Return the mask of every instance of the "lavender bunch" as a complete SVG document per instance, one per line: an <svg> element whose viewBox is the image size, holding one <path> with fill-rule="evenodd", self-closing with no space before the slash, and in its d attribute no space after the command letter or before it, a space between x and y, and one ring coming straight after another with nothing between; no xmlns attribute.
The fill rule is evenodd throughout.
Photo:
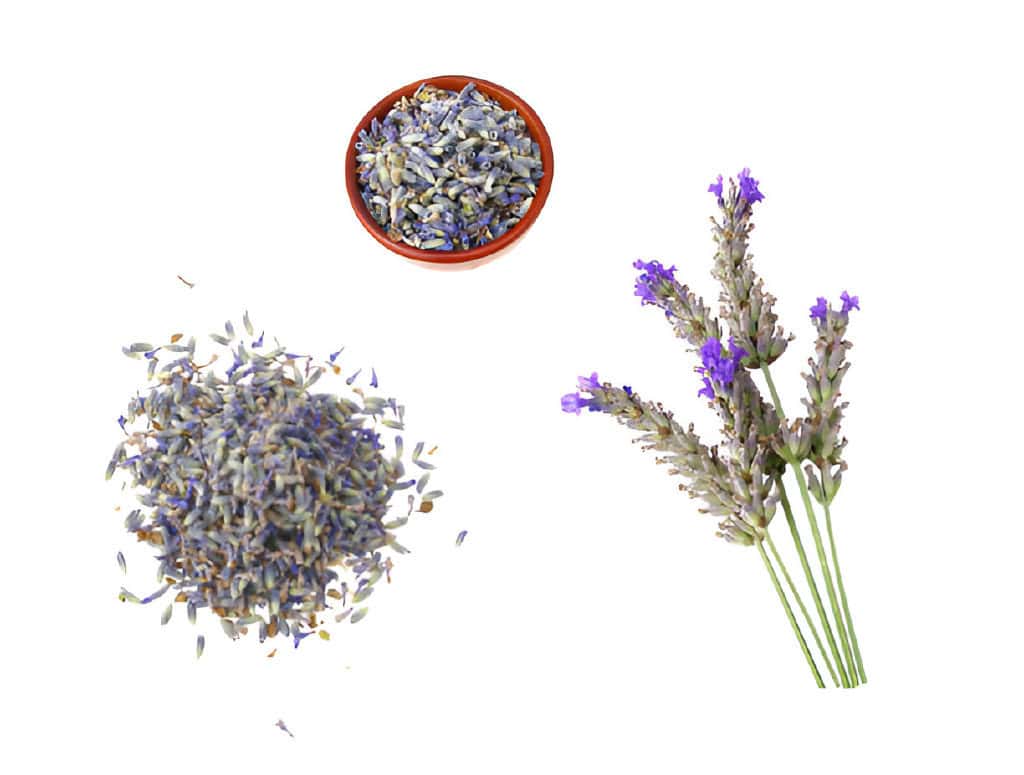
<svg viewBox="0 0 1024 775"><path fill-rule="evenodd" d="M584 409L613 415L620 423L642 434L633 440L661 454L656 462L670 465L669 473L683 479L680 489L703 501L700 511L720 518L718 535L738 545L756 546L818 686L825 685L775 568L779 570L809 629L834 684L850 688L866 680L841 577L829 509L846 466L840 457L846 441L839 436L844 404L840 402L839 386L849 366L845 357L850 345L844 338L851 310L859 308L859 300L843 292L841 310L835 311L820 297L810 313L818 334L810 373L803 375L808 387L807 416L788 422L772 378L769 366L784 354L793 337L782 329L773 310L775 300L755 271L748 248L754 204L764 199L757 182L746 168L726 184L720 175L707 189L716 197L719 213L711 222L716 248L711 275L721 284L718 315L691 288L675 279L676 269L654 261L636 261L633 266L640 271L635 290L642 304L660 308L680 339L699 357L700 398L704 398L721 422L721 442L708 446L689 427L683 428L660 403L644 401L629 387L600 382L596 374L579 378L578 391L562 396L562 410L578 414ZM828 651L772 538L769 527L780 503L825 637ZM787 468L796 479L805 506L831 609L830 622L783 484ZM825 511L831 555L830 567L811 501L812 496ZM766 402L754 379L753 372L761 371L772 400Z"/></svg>

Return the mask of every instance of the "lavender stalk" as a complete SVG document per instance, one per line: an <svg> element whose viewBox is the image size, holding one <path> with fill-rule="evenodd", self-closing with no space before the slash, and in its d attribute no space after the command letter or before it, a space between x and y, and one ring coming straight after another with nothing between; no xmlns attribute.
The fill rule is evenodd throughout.
<svg viewBox="0 0 1024 775"><path fill-rule="evenodd" d="M768 572L803 652L819 688L824 688L824 684L808 648L807 644L801 632L774 570L763 548L762 541L758 540L756 544L761 557Z"/></svg>
<svg viewBox="0 0 1024 775"><path fill-rule="evenodd" d="M763 365L762 370L774 400L778 416L784 424L782 435L782 444L777 450L790 465L795 476L811 529L839 638L849 670L851 687L858 685L854 662L844 621L839 609L834 585L822 541L818 524L811 501L806 480L800 466L800 460L808 454L810 445L809 434L800 419L796 420L792 426L785 425L785 416L768 365Z"/></svg>
<svg viewBox="0 0 1024 775"><path fill-rule="evenodd" d="M825 651L824 646L807 609L768 531L766 531L764 540L768 543L769 548L785 579L802 613L831 676L834 685L838 687L839 683L836 673Z"/></svg>
<svg viewBox="0 0 1024 775"><path fill-rule="evenodd" d="M835 659L841 683L844 688L850 688L850 682L844 665L839 657L839 652L826 616L822 602L791 507L783 481L779 476L777 483L784 514L806 578L820 618L824 623L826 635ZM825 663L829 664L827 657Z"/></svg>
<svg viewBox="0 0 1024 775"><path fill-rule="evenodd" d="M802 400L808 411L807 422L811 432L810 462L806 467L811 493L824 509L829 540L836 580L860 680L867 681L841 574L831 521L830 505L838 491L846 464L842 459L842 452L847 440L839 437L843 413L848 404L839 400L841 383L850 366L845 354L853 346L844 339L851 311L860 309L858 297L844 291L841 295L842 306L838 311L833 309L824 298L820 297L811 309L811 317L819 335L815 343L816 359L807 360L812 372L803 375L810 396Z"/></svg>

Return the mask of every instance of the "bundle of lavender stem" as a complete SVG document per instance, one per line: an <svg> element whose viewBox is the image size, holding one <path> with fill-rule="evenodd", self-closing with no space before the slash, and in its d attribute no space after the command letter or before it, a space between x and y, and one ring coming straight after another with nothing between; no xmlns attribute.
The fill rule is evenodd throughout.
<svg viewBox="0 0 1024 775"><path fill-rule="evenodd" d="M718 318L699 296L675 278L675 267L666 268L657 261L637 261L636 293L642 304L660 307L676 332L701 359L697 371L704 386L698 391L722 422L722 442L708 447L690 426L683 428L660 403L645 401L629 386L615 387L593 375L579 378L578 391L562 397L562 410L578 415L582 409L614 415L618 422L642 434L634 440L662 455L656 461L671 466L669 473L683 479L680 489L704 502L700 511L721 518L718 535L735 544L756 547L818 687L824 688L824 681L786 591L788 587L834 685L850 689L867 681L840 568L830 510L847 466L841 455L847 441L839 435L845 403L841 401L840 385L849 367L845 335L851 311L859 309L859 299L843 291L839 310L819 296L809 315L818 337L805 379L808 394L802 401L807 415L791 420L786 416L772 377L771 366L786 350L793 337L785 334L772 309L776 299L765 291L748 251L753 205L764 198L747 168L725 184L721 175L707 189L716 196L719 214L711 219L716 250L712 275L722 285ZM780 502L828 649L768 529ZM827 610L782 478L788 468L796 480L828 602ZM752 376L760 370L772 400L767 404ZM814 504L824 514L824 538Z"/></svg>

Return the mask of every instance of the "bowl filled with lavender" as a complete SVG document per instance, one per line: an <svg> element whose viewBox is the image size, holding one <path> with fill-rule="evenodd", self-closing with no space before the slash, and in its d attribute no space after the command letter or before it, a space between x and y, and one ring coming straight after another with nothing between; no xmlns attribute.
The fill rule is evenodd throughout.
<svg viewBox="0 0 1024 775"><path fill-rule="evenodd" d="M383 98L361 119L350 140L346 160L347 191L357 218L378 242L406 258L436 264L458 264L486 258L511 245L527 231L542 210L551 187L553 164L551 143L543 124L531 107L518 96L495 83L465 76L440 76L410 83Z"/></svg>

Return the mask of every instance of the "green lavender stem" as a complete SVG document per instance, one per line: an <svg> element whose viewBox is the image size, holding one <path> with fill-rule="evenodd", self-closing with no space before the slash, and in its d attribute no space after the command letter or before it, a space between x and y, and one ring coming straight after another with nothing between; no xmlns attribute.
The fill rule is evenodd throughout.
<svg viewBox="0 0 1024 775"><path fill-rule="evenodd" d="M786 613L792 628L800 644L802 650L819 688L824 688L824 683L816 666L797 622L776 574L764 549L761 540L757 540L756 545Z"/></svg>
<svg viewBox="0 0 1024 775"><path fill-rule="evenodd" d="M829 567L818 524L810 498L804 474L797 460L788 460L796 478L811 529L833 615L848 669L851 687L857 686L858 681L852 654L846 629L839 607L831 572ZM781 421L786 422L785 414L776 387L766 364L761 367L771 394L776 411Z"/></svg>
<svg viewBox="0 0 1024 775"><path fill-rule="evenodd" d="M834 669L807 609L770 535L766 529L765 538L771 552L810 629L819 651L825 662L835 686L840 685Z"/></svg>
<svg viewBox="0 0 1024 775"><path fill-rule="evenodd" d="M834 539L829 505L827 503L824 508L827 532L829 539L833 562L836 574L836 580L844 613L846 618L846 624L849 632L857 668L861 682L866 684L867 680L858 644L843 582Z"/></svg>
<svg viewBox="0 0 1024 775"><path fill-rule="evenodd" d="M834 659L839 672L841 684L844 688L850 688L850 682L839 652L830 623L825 612L824 606L802 542L783 481L780 475L777 480L784 512L800 561L806 579Z"/></svg>

